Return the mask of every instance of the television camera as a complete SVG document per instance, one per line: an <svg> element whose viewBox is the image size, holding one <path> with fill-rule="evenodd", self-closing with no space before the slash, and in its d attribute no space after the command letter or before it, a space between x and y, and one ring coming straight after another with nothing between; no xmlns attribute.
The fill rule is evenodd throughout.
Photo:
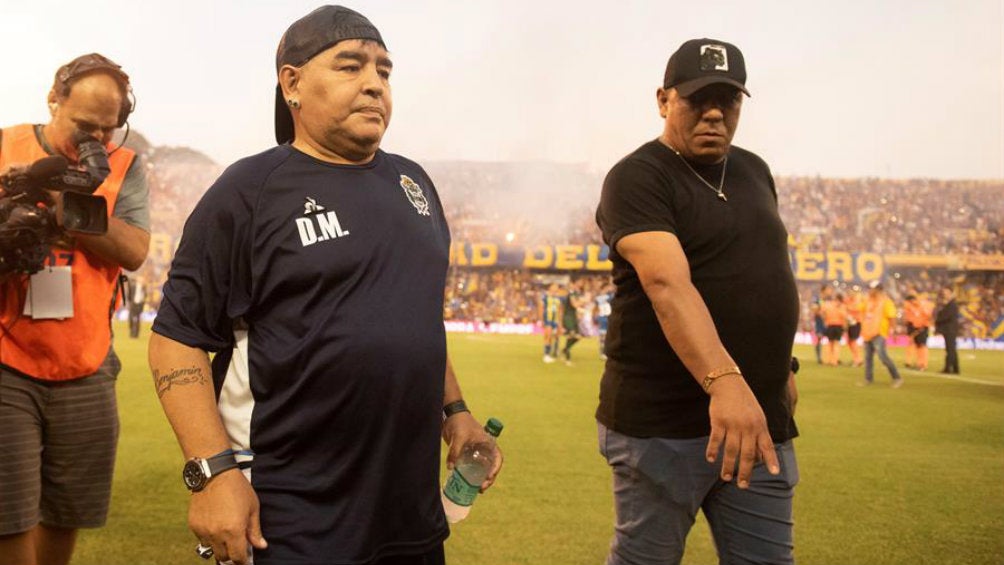
<svg viewBox="0 0 1004 565"><path fill-rule="evenodd" d="M51 245L55 244L69 234L103 235L108 229L107 203L104 197L92 194L110 173L107 151L100 141L79 130L72 137L78 151L80 166L71 166L65 157L58 155L49 156L36 161L26 168L13 170L0 177L3 192L0 195L0 280L17 273L32 274L42 269Z"/></svg>

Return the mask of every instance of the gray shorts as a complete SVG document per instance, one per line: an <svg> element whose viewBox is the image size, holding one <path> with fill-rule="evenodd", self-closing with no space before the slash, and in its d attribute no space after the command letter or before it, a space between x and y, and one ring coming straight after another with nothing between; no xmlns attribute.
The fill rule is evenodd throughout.
<svg viewBox="0 0 1004 565"><path fill-rule="evenodd" d="M616 517L615 533L606 565L658 565L679 564L683 556L686 539L699 509L703 511L709 523L721 564L793 564L793 535L792 504L793 488L798 481L798 472L791 441L774 445L782 470L778 476L770 475L762 463L755 465L748 490L739 489L734 482L725 483L719 479L720 464L710 464L704 459L708 437L688 439L637 438L618 433L598 424L600 450L613 470Z"/></svg>
<svg viewBox="0 0 1004 565"><path fill-rule="evenodd" d="M73 381L46 383L18 376L0 369L0 483L0 536L28 531L39 523L64 528L100 527L105 523L108 511L116 447L119 429L115 391L115 383L119 367L117 358L112 353L95 375Z"/></svg>

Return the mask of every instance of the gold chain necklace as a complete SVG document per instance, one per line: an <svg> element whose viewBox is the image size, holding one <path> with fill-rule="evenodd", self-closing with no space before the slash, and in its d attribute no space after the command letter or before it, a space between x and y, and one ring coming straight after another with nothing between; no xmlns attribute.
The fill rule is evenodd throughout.
<svg viewBox="0 0 1004 565"><path fill-rule="evenodd" d="M723 190L725 176L728 158L727 152L723 162L721 175L718 187L716 187L710 183L696 171L682 155L680 152L673 147L667 144L667 145L682 161L689 170L706 186L714 192L720 200L728 202Z"/></svg>

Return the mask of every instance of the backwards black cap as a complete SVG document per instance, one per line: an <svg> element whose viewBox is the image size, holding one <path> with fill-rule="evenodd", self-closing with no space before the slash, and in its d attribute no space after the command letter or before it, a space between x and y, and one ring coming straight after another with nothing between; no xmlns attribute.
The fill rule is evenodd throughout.
<svg viewBox="0 0 1004 565"><path fill-rule="evenodd" d="M714 39L703 38L686 41L671 56L667 64L663 87L667 89L673 87L685 98L698 90L713 83L725 83L734 86L749 96L751 95L745 87L747 75L743 56L740 50L732 44Z"/></svg>
<svg viewBox="0 0 1004 565"><path fill-rule="evenodd" d="M377 28L364 16L348 8L341 6L326 5L319 8L295 22L287 29L279 43L276 56L276 66L277 74L283 65L302 66L315 56L341 41L352 39L365 39L375 41L387 49ZM275 99L275 132L277 143L282 144L290 141L295 137L292 116L283 98L281 86L277 84Z"/></svg>

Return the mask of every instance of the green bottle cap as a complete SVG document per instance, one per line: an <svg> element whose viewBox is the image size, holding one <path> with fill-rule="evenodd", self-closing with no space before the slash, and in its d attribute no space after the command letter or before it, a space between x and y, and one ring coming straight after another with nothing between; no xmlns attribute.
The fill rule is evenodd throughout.
<svg viewBox="0 0 1004 565"><path fill-rule="evenodd" d="M485 431L491 435L495 437L499 436L504 426L502 422L495 418L489 418L485 426Z"/></svg>

